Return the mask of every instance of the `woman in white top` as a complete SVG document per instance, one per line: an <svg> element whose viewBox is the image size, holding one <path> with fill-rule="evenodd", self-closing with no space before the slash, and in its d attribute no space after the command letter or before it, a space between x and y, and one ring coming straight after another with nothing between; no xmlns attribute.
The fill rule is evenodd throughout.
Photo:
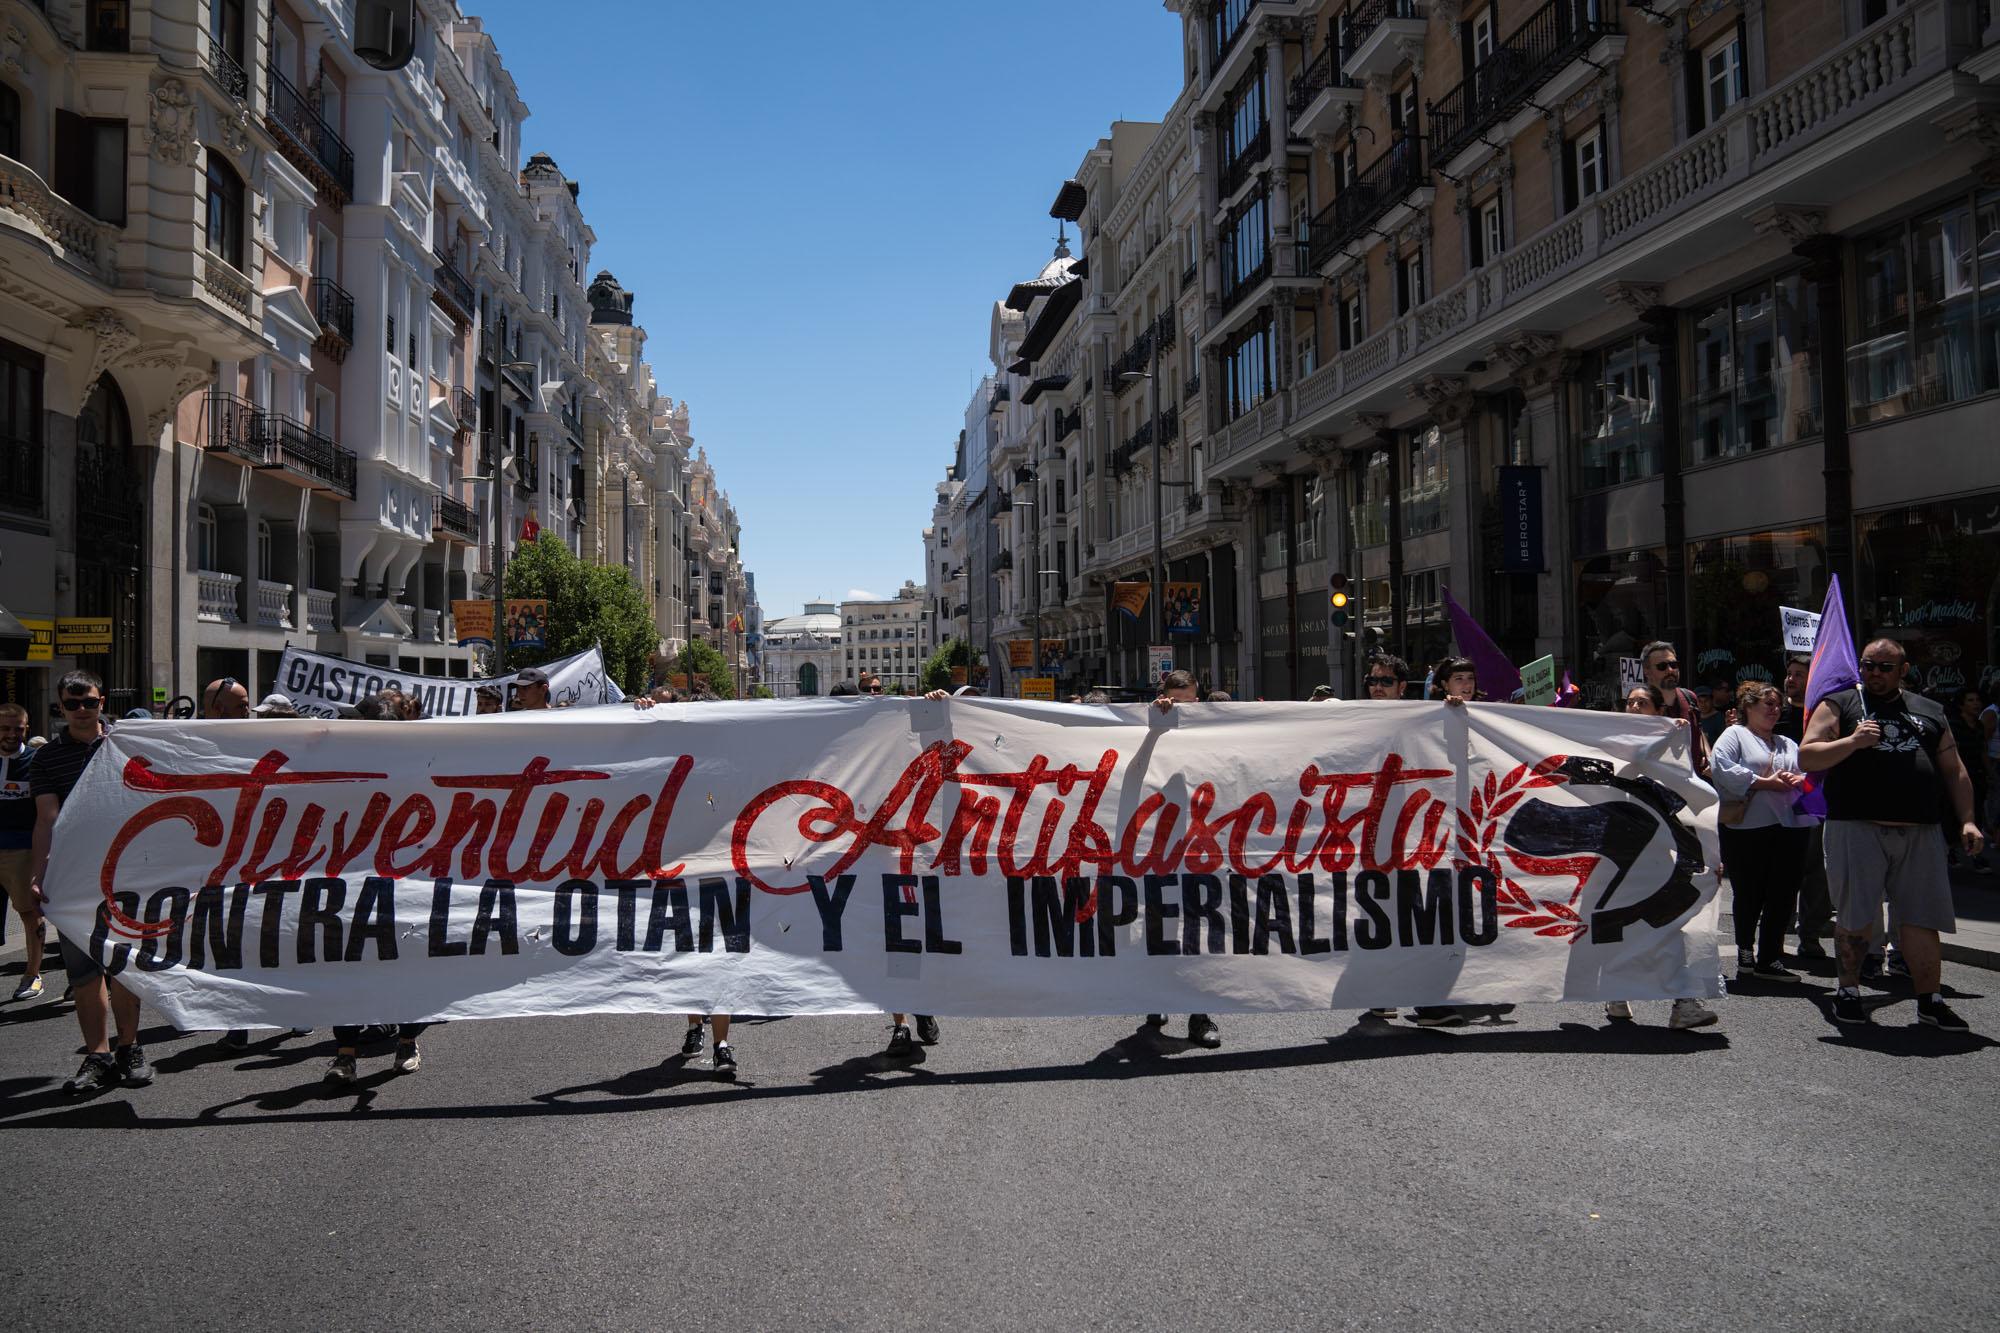
<svg viewBox="0 0 2000 1333"><path fill-rule="evenodd" d="M1806 847L1814 817L1797 812L1793 802L1805 783L1796 742L1775 732L1781 706L1780 692L1769 682L1745 681L1737 688L1737 715L1744 720L1725 729L1712 749L1710 780L1724 802L1747 801L1747 809L1737 824L1719 824L1722 862L1732 888L1739 976L1791 980L1796 975L1783 966L1783 945L1805 869Z"/></svg>

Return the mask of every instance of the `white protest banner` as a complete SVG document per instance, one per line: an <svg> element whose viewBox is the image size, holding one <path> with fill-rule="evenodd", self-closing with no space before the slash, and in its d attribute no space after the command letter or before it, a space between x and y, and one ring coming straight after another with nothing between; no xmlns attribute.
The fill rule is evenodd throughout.
<svg viewBox="0 0 2000 1333"><path fill-rule="evenodd" d="M1625 697L1633 689L1647 684L1641 659L1622 656L1619 660L1619 697L1621 709Z"/></svg>
<svg viewBox="0 0 2000 1333"><path fill-rule="evenodd" d="M289 697L304 716L332 718L370 694L392 686L419 698L426 718L468 717L476 714L476 690L483 685L499 685L505 700L516 675L511 673L485 679L422 676L287 646L280 659L275 689ZM586 706L622 702L626 698L607 673L600 650L595 646L583 652L541 665L550 682L550 705Z"/></svg>
<svg viewBox="0 0 2000 1333"><path fill-rule="evenodd" d="M1820 613L1780 605L1781 629L1785 653L1809 653L1813 651L1820 619Z"/></svg>
<svg viewBox="0 0 2000 1333"><path fill-rule="evenodd" d="M53 922L170 1021L185 1028L292 1026L600 1012L1082 1014L1354 1008L1415 1003L1638 999L1717 994L1714 793L1690 775L1682 729L1663 719L1495 704L1357 703L1080 707L972 699L865 702L830 700L511 714L439 724L315 720L120 723L95 756L58 822L47 885Z"/></svg>

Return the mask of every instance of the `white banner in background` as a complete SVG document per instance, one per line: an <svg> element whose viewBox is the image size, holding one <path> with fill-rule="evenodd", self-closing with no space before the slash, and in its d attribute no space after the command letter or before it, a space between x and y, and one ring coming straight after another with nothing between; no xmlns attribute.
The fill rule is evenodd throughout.
<svg viewBox="0 0 2000 1333"><path fill-rule="evenodd" d="M60 816L49 878L53 920L174 1023L189 1028L406 1021L595 1012L1077 1014L1349 1008L1416 1003L1636 999L1720 994L1715 943L1713 791L1690 776L1683 731L1664 719L1524 706L1354 703L1083 707L986 700L827 700L512 714L436 726L325 720L120 723Z"/></svg>
<svg viewBox="0 0 2000 1333"><path fill-rule="evenodd" d="M1814 648L1818 627L1821 617L1820 613L1790 607L1780 606L1781 633L1786 653L1811 653Z"/></svg>
<svg viewBox="0 0 2000 1333"><path fill-rule="evenodd" d="M421 700L426 718L475 716L477 688L488 684L500 686L505 700L517 673L477 679L417 675L287 646L281 655L275 690L288 696L305 716L333 718L371 693L393 686ZM598 646L542 665L550 680L550 705L591 706L624 701L625 696L608 675Z"/></svg>

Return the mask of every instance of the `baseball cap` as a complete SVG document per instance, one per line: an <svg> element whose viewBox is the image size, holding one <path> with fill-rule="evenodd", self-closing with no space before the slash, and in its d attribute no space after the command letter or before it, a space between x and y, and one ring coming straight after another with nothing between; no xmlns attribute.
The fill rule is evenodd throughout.
<svg viewBox="0 0 2000 1333"><path fill-rule="evenodd" d="M1326 701L1335 698L1335 692L1331 685L1315 685L1311 693L1309 701Z"/></svg>
<svg viewBox="0 0 2000 1333"><path fill-rule="evenodd" d="M255 714L266 715L281 711L296 711L295 706L288 696L274 692L266 695L252 710Z"/></svg>
<svg viewBox="0 0 2000 1333"><path fill-rule="evenodd" d="M546 685L550 682L547 674L541 669L537 667L528 667L517 673L514 682L515 686Z"/></svg>
<svg viewBox="0 0 2000 1333"><path fill-rule="evenodd" d="M122 715L122 720L152 720L154 715L149 708L141 707L134 707Z"/></svg>

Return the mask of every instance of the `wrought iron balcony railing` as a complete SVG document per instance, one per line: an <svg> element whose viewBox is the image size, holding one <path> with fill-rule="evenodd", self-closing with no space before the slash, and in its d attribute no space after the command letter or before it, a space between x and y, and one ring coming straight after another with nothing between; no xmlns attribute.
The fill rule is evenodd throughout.
<svg viewBox="0 0 2000 1333"><path fill-rule="evenodd" d="M338 362L353 344L355 314L353 296L331 279L316 277L309 282L309 293L315 318L322 330L316 344L331 353Z"/></svg>
<svg viewBox="0 0 2000 1333"><path fill-rule="evenodd" d="M1428 135L1434 164L1445 162L1532 98L1537 89L1601 38L1619 32L1616 0L1551 0L1522 23L1485 60L1435 102L1427 104Z"/></svg>
<svg viewBox="0 0 2000 1333"><path fill-rule="evenodd" d="M207 66L211 75L229 96L239 102L247 101L249 87L247 74L241 65L224 47L219 41L210 39Z"/></svg>
<svg viewBox="0 0 2000 1333"><path fill-rule="evenodd" d="M338 194L337 205L353 198L355 166L352 150L305 95L274 69L269 73L266 118L274 130L280 150L322 187L330 187Z"/></svg>
<svg viewBox="0 0 2000 1333"><path fill-rule="evenodd" d="M1337 252L1425 182L1424 141L1415 135L1401 138L1350 182L1309 224L1306 249L1312 268L1319 269Z"/></svg>

